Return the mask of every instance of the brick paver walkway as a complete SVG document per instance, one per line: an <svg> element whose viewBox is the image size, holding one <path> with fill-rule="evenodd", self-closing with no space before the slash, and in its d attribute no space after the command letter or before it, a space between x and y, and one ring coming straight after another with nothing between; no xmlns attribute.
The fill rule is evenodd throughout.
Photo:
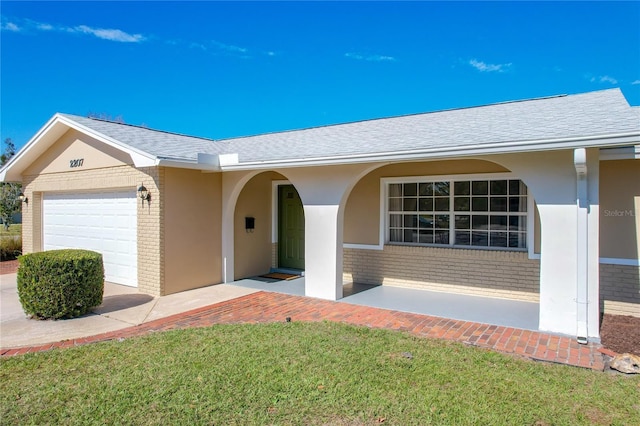
<svg viewBox="0 0 640 426"><path fill-rule="evenodd" d="M456 341L505 353L517 354L528 358L600 370L604 369L603 357L597 344L581 345L572 338L525 330L442 318L296 296L266 292L259 292L117 331L87 337L31 347L2 350L2 357L109 340L127 338L159 331L235 323L264 323L282 321L289 317L294 321L333 321L377 328L383 328L408 332L418 336Z"/></svg>

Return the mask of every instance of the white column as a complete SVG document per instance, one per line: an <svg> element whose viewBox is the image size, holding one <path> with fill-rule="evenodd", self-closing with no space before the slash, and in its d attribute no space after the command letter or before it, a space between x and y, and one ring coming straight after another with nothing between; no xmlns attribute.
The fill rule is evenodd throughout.
<svg viewBox="0 0 640 426"><path fill-rule="evenodd" d="M371 169L372 165L343 165L345 166L312 167L281 170L279 172L288 177L297 190L303 203L305 218L305 296L336 300L343 297L343 227L344 205L351 189L361 176Z"/></svg>
<svg viewBox="0 0 640 426"><path fill-rule="evenodd" d="M574 150L544 152L494 157L498 162L511 170L526 183L537 204L541 223L539 326L540 330L588 338L597 338L599 334L599 302L598 298L599 272L598 243L598 149L586 150L584 160L574 158ZM584 162L589 171L580 184L577 175L577 165ZM586 195L582 204L578 204L578 192Z"/></svg>
<svg viewBox="0 0 640 426"><path fill-rule="evenodd" d="M330 300L337 300L343 298L342 274L343 252L342 219L339 205L304 205L305 223L305 295Z"/></svg>

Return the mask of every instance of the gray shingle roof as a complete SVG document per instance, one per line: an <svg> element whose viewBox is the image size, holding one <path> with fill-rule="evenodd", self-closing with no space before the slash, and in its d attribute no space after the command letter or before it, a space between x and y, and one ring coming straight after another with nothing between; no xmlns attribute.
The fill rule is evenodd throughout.
<svg viewBox="0 0 640 426"><path fill-rule="evenodd" d="M197 153L216 154L224 153L226 142L183 135L119 123L67 114L58 115L71 119L77 123L94 130L132 148L151 154L161 159L191 160L196 161Z"/></svg>
<svg viewBox="0 0 640 426"><path fill-rule="evenodd" d="M246 162L312 158L409 151L423 149L458 147L506 142L543 140L604 135L640 131L639 115L629 105L619 89L614 89L575 95L545 98L381 119L241 138L229 139L228 151L239 154L240 163Z"/></svg>
<svg viewBox="0 0 640 426"><path fill-rule="evenodd" d="M195 161L198 153L215 154L238 154L240 163L334 157L398 152L470 146L488 146L505 142L534 141L632 133L640 134L640 108L630 107L619 88L582 94L509 102L490 105L379 119L215 141L78 116L59 114L129 146L162 159Z"/></svg>

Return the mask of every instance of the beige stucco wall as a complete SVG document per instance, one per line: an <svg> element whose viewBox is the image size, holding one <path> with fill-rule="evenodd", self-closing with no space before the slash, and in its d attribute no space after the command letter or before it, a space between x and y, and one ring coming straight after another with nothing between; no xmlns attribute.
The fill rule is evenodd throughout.
<svg viewBox="0 0 640 426"><path fill-rule="evenodd" d="M281 175L274 172L266 172L253 177L243 188L238 198L235 209L234 218L234 272L235 280L268 273L272 265L272 180L287 180ZM246 232L245 227L245 217L255 217L255 228L253 232Z"/></svg>
<svg viewBox="0 0 640 426"><path fill-rule="evenodd" d="M640 251L640 160L618 160L614 161L601 161L600 166L600 256L604 258L638 259Z"/></svg>
<svg viewBox="0 0 640 426"><path fill-rule="evenodd" d="M147 188L152 197L150 204L139 205L137 218L138 282L139 291L154 295L164 294L164 265L162 261L164 249L163 240L164 236L161 218L163 203L161 192L164 182L164 169L154 167L137 169L127 164L113 167L90 169L76 168L71 171L33 175L23 175L23 191L29 200L28 205L23 205L23 251L28 253L42 250L42 195L48 192L71 192L122 189L136 190L142 181ZM65 150L61 150L61 154L66 161Z"/></svg>
<svg viewBox="0 0 640 426"><path fill-rule="evenodd" d="M164 174L165 178L163 219L164 227L164 253L165 295L221 282L222 271L221 252L221 173L204 173L200 171L174 168L166 168Z"/></svg>
<svg viewBox="0 0 640 426"><path fill-rule="evenodd" d="M376 245L379 241L380 211L380 179L388 177L411 176L426 176L504 172L508 171L501 166L490 162L478 160L452 160L444 161L405 163L387 165L373 171L361 179L353 188L346 203L344 221L344 242L350 244L357 244Z"/></svg>
<svg viewBox="0 0 640 426"><path fill-rule="evenodd" d="M486 296L529 301L539 301L539 281L540 267L539 260L528 259L527 253L491 250L475 250L409 246L394 246L388 245L381 250L344 249L344 283L350 282L418 288L437 291Z"/></svg>
<svg viewBox="0 0 640 426"><path fill-rule="evenodd" d="M25 170L24 175L31 175L55 173L60 173L120 166L133 163L129 155L123 152L105 144L75 130L71 129L66 132L63 136ZM70 160L82 159L82 166L74 168L70 167Z"/></svg>

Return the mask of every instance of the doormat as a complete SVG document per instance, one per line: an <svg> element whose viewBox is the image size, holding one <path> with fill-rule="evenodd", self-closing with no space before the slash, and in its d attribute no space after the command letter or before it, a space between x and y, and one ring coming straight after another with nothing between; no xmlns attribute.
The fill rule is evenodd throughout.
<svg viewBox="0 0 640 426"><path fill-rule="evenodd" d="M265 278L280 280L290 280L295 279L300 277L300 275L291 274L283 273L268 273L270 274L260 275L260 277Z"/></svg>

